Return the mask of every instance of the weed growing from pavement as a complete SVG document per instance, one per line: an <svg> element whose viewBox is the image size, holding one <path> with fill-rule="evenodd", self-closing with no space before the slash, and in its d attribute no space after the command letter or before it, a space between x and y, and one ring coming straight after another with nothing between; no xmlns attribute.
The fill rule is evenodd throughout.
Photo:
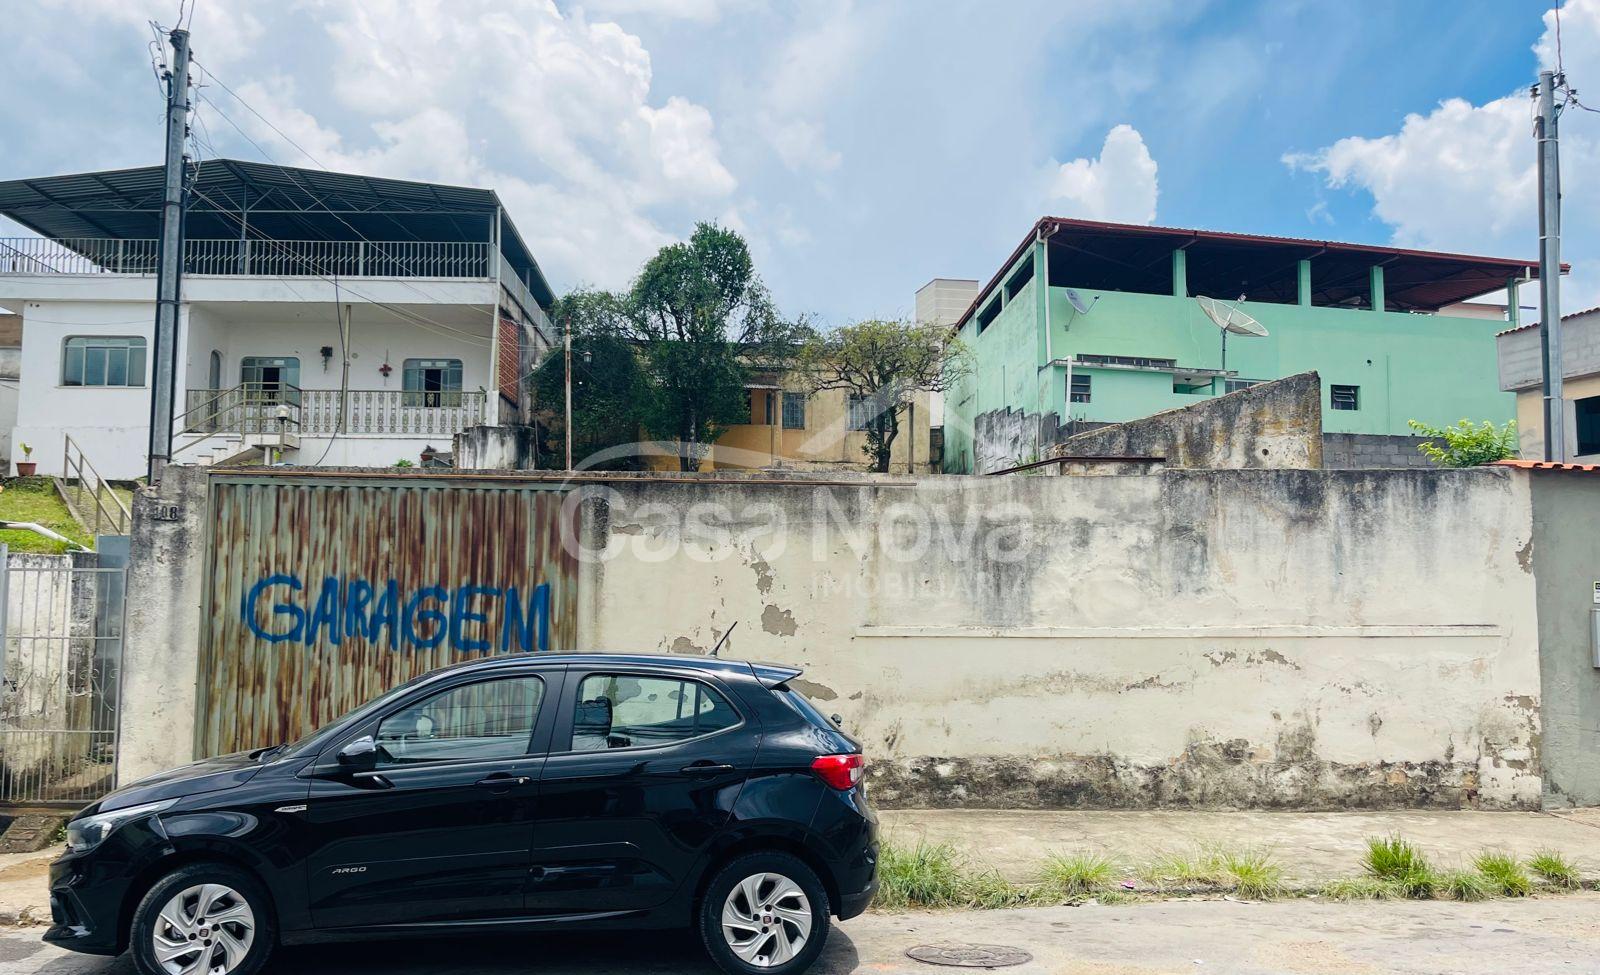
<svg viewBox="0 0 1600 975"><path fill-rule="evenodd" d="M1223 868L1233 881L1235 891L1239 896L1256 900L1270 899L1283 895L1283 868L1276 863L1269 852L1248 850L1240 852L1224 852L1220 855Z"/></svg>
<svg viewBox="0 0 1600 975"><path fill-rule="evenodd" d="M1402 896L1395 884L1375 877L1365 876L1336 879L1325 883L1318 888L1318 895L1331 900L1344 901L1377 900L1387 900Z"/></svg>
<svg viewBox="0 0 1600 975"><path fill-rule="evenodd" d="M1581 877L1575 865L1561 854L1553 850L1542 850L1535 853L1528 861L1528 867L1550 884L1558 888L1573 890L1581 887Z"/></svg>
<svg viewBox="0 0 1600 975"><path fill-rule="evenodd" d="M1421 899L1431 897L1439 881L1419 848L1398 836L1368 838L1364 864L1370 876L1394 885L1402 896Z"/></svg>
<svg viewBox="0 0 1600 975"><path fill-rule="evenodd" d="M1532 891L1532 884L1528 875L1518 860L1511 854L1499 851L1484 851L1477 856L1474 863L1478 871L1497 892L1509 897L1521 897L1529 895Z"/></svg>
<svg viewBox="0 0 1600 975"><path fill-rule="evenodd" d="M1097 851L1083 850L1075 852L1051 854L1044 863L1041 885L1058 893L1062 900L1089 896L1110 886L1118 871L1117 861Z"/></svg>
<svg viewBox="0 0 1600 975"><path fill-rule="evenodd" d="M1452 870L1441 874L1438 878L1437 890L1441 894L1451 899L1463 901L1482 901L1492 897L1498 892L1495 886L1482 873L1465 870Z"/></svg>
<svg viewBox="0 0 1600 975"><path fill-rule="evenodd" d="M1230 886L1224 856L1217 848L1203 847L1188 851L1163 851L1140 867L1138 875L1148 886L1164 892L1218 891Z"/></svg>
<svg viewBox="0 0 1600 975"><path fill-rule="evenodd" d="M891 842L883 842L880 851L880 888L874 903L881 909L894 910L914 907L931 908L962 906L965 881L959 855L949 844L931 844L920 840L913 846L907 848Z"/></svg>

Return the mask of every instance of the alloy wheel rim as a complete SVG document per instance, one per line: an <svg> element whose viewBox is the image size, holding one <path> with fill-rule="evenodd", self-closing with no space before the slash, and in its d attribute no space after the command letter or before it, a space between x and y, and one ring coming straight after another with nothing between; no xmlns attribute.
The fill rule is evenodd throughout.
<svg viewBox="0 0 1600 975"><path fill-rule="evenodd" d="M751 875L733 887L726 899L721 914L721 926L727 944L737 957L756 968L768 968L782 965L796 956L805 946L810 936L813 922L811 906L803 890L791 878L775 873L766 872Z"/></svg>
<svg viewBox="0 0 1600 975"><path fill-rule="evenodd" d="M174 895L159 913L152 936L153 953L156 961L168 975L226 975L241 964L253 944L256 931L256 920L249 904L241 894L226 885L204 884L187 888Z"/></svg>

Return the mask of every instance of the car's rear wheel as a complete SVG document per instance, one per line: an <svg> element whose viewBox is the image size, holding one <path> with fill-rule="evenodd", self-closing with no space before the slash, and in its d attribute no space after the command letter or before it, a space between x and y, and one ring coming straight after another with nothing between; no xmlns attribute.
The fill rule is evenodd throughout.
<svg viewBox="0 0 1600 975"><path fill-rule="evenodd" d="M739 975L792 975L808 969L821 952L830 928L829 905L826 892L815 872L800 859L785 853L756 853L738 857L719 870L708 885L700 905L701 935L711 956L725 971Z"/></svg>
<svg viewBox="0 0 1600 975"><path fill-rule="evenodd" d="M243 871L221 864L195 864L177 869L160 879L146 894L135 911L130 932L130 949L140 975L254 975L263 968L276 943L276 932L268 896L257 880Z"/></svg>

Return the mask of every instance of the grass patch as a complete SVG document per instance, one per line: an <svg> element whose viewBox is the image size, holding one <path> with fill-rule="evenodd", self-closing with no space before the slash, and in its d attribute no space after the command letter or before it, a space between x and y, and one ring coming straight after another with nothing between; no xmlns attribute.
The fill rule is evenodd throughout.
<svg viewBox="0 0 1600 975"><path fill-rule="evenodd" d="M1367 840L1368 849L1364 859L1364 866L1371 877L1390 884L1403 896L1413 898L1430 898L1438 884L1438 880L1418 847L1396 835L1382 838L1374 837Z"/></svg>
<svg viewBox="0 0 1600 975"><path fill-rule="evenodd" d="M955 849L947 844L931 844L919 840L914 846L908 847L885 841L880 848L880 888L875 900L876 906L891 910L913 907L955 907L963 902L966 883L959 857Z"/></svg>
<svg viewBox="0 0 1600 975"><path fill-rule="evenodd" d="M1191 851L1164 851L1138 869L1138 877L1148 885L1162 891L1183 890L1220 890L1231 886L1223 854L1212 848L1202 847Z"/></svg>
<svg viewBox="0 0 1600 975"><path fill-rule="evenodd" d="M1575 865L1558 852L1551 850L1542 850L1535 853L1528 862L1529 868L1546 881L1556 887L1571 890L1579 889L1581 885L1581 877Z"/></svg>
<svg viewBox="0 0 1600 975"><path fill-rule="evenodd" d="M1053 854L1047 858L1042 871L1041 886L1055 893L1063 900L1089 896L1110 886L1118 870L1116 860L1098 852L1085 850L1064 854Z"/></svg>
<svg viewBox="0 0 1600 975"><path fill-rule="evenodd" d="M0 489L0 520L38 523L89 548L91 540L73 517L47 476L10 479ZM25 530L0 530L0 540L14 552L59 554L68 550L67 545Z"/></svg>
<svg viewBox="0 0 1600 975"><path fill-rule="evenodd" d="M1319 895L1328 899L1340 901L1389 900L1402 895L1394 883L1370 876L1337 879L1323 884L1318 890Z"/></svg>
<svg viewBox="0 0 1600 975"><path fill-rule="evenodd" d="M1438 893L1451 899L1463 901L1482 901L1494 896L1498 892L1496 888L1482 873L1463 870L1447 871L1438 877Z"/></svg>
<svg viewBox="0 0 1600 975"><path fill-rule="evenodd" d="M1509 897L1523 897L1531 893L1532 887L1531 879L1518 860L1510 854L1499 851L1484 851L1477 856L1474 862L1478 872L1496 892Z"/></svg>
<svg viewBox="0 0 1600 975"><path fill-rule="evenodd" d="M1250 899L1262 900L1275 898L1283 893L1283 868L1274 861L1270 853L1262 851L1244 851L1242 852L1221 854L1221 865L1233 881L1236 893Z"/></svg>

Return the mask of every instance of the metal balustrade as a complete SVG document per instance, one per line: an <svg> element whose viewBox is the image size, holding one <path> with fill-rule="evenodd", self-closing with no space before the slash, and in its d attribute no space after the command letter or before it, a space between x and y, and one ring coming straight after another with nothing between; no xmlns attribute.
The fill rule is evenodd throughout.
<svg viewBox="0 0 1600 975"><path fill-rule="evenodd" d="M494 276L491 245L485 242L435 241L313 241L241 239L193 239L185 241L184 274L204 276L330 277L397 277L467 279L487 279ZM93 274L154 275L157 265L158 243L155 239L35 238L0 238L0 275L88 275Z"/></svg>

